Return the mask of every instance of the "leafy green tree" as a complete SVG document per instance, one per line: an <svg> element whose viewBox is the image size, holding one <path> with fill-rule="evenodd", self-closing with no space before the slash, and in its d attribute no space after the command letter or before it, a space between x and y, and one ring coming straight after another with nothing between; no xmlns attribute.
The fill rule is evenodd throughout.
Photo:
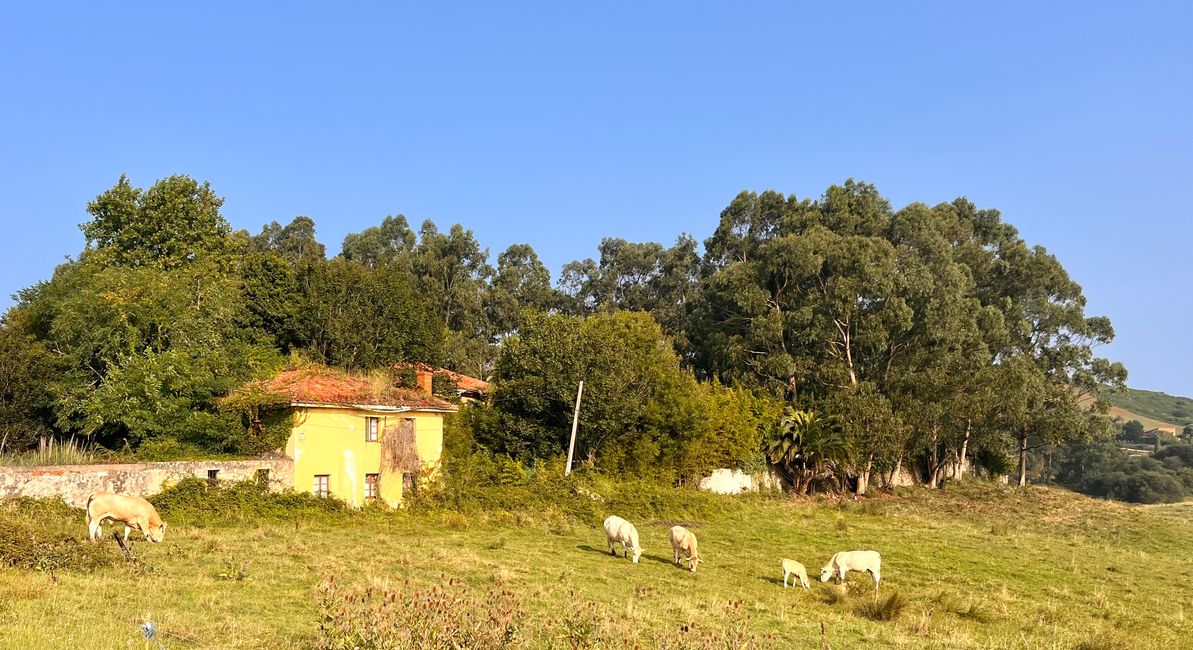
<svg viewBox="0 0 1193 650"><path fill-rule="evenodd" d="M201 258L217 257L226 252L230 242L231 227L218 211L224 201L211 190L209 183L200 183L188 176L172 176L158 181L147 190L135 189L123 174L116 185L88 204L87 211L94 218L80 226L86 238L87 248L122 266L150 266L161 269L173 269Z"/></svg>
<svg viewBox="0 0 1193 650"><path fill-rule="evenodd" d="M488 288L486 300L490 328L500 338L517 331L520 325L522 314L527 311L547 312L559 303L558 295L551 286L550 273L529 244L513 244L498 256L496 271Z"/></svg>
<svg viewBox="0 0 1193 650"><path fill-rule="evenodd" d="M56 376L57 372L53 358L40 342L21 332L19 327L10 326L9 321L20 318L20 313L11 312L0 325L0 451L26 448L39 437L52 433L53 413L53 394L48 378Z"/></svg>
<svg viewBox="0 0 1193 650"><path fill-rule="evenodd" d="M1122 437L1127 440L1134 441L1140 441L1144 432L1144 426L1139 420L1130 420L1123 425L1122 430Z"/></svg>
<svg viewBox="0 0 1193 650"><path fill-rule="evenodd" d="M298 276L311 274L309 266L323 264L317 261L303 262L307 267L296 269L292 262L272 251L246 253L243 257L240 266L242 282L241 288L245 308L240 318L243 327L261 332L271 338L275 346L284 353L305 346L299 331L301 321L300 308L302 301Z"/></svg>
<svg viewBox="0 0 1193 650"><path fill-rule="evenodd" d="M577 386L582 379L585 384L575 455L605 469L647 474L677 469L682 438L698 436L701 399L694 380L680 369L678 359L655 322L647 313L614 312L585 318L559 315L529 314L520 331L503 345L497 368L497 379L491 400L493 408L503 415L500 426L476 434L479 442L488 449L522 459L555 457L566 452Z"/></svg>
<svg viewBox="0 0 1193 650"><path fill-rule="evenodd" d="M138 444L153 439L169 437L214 450L245 451L249 445L237 420L219 412L217 398L244 382L271 370L277 362L277 352L240 324L244 312L236 277L223 272L215 262L198 260L179 268L104 266L89 258L59 267L52 280L21 293L19 307L28 317L26 327L58 360L63 369L55 383L57 428L90 435L106 445Z"/></svg>
<svg viewBox="0 0 1193 650"><path fill-rule="evenodd" d="M634 243L618 238L604 238L599 246L600 260L585 259L564 265L559 285L566 298L563 305L569 313L588 313L615 310L650 312L670 336L681 338L687 305L695 293L700 260L696 250L696 241L687 234L682 234L671 249L656 243Z"/></svg>
<svg viewBox="0 0 1193 650"><path fill-rule="evenodd" d="M317 241L315 234L315 223L311 218L304 216L297 216L285 227L274 221L263 227L262 232L251 238L252 250L261 253L272 253L294 266L322 261L326 258L325 246Z"/></svg>
<svg viewBox="0 0 1193 650"><path fill-rule="evenodd" d="M412 268L413 258L417 242L417 238L404 215L386 216L380 225L368 228L359 233L353 233L346 236L342 245L341 257L370 267L391 264L407 269Z"/></svg>
<svg viewBox="0 0 1193 650"><path fill-rule="evenodd" d="M370 368L405 361L417 361L437 365L441 362L446 331L436 312L436 308L413 283L409 274L393 265L370 268L361 264L338 258L308 268L298 280L301 296L296 318L299 337L324 363L350 369Z"/></svg>
<svg viewBox="0 0 1193 650"><path fill-rule="evenodd" d="M856 494L863 495L867 493L873 471L891 469L897 462L904 443L904 424L895 412L891 403L873 384L867 383L836 393L825 405L831 410L855 456L851 461L851 473L857 475Z"/></svg>

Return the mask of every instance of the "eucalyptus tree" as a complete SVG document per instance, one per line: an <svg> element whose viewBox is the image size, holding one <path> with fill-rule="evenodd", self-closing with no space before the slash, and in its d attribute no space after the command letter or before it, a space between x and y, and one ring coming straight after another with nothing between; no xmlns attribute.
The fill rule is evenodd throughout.
<svg viewBox="0 0 1193 650"><path fill-rule="evenodd" d="M261 253L272 253L296 267L324 260L326 256L325 246L316 239L315 222L308 216L298 216L284 226L274 220L263 227L261 232L250 240L252 250Z"/></svg>
<svg viewBox="0 0 1193 650"><path fill-rule="evenodd" d="M529 244L512 244L498 256L496 270L488 287L485 300L489 323L493 333L499 339L517 331L524 313L528 311L547 312L557 307L559 303L558 295L551 285L550 273Z"/></svg>
<svg viewBox="0 0 1193 650"><path fill-rule="evenodd" d="M341 249L341 257L374 268L381 265L394 264L407 270L412 268L414 254L417 243L417 237L403 214L384 217L380 225L367 228L359 233L351 233L345 236Z"/></svg>

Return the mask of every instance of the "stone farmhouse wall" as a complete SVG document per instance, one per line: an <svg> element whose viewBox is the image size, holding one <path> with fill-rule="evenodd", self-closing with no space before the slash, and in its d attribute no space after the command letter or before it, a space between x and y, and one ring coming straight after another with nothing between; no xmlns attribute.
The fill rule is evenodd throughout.
<svg viewBox="0 0 1193 650"><path fill-rule="evenodd" d="M294 488L294 464L292 458L276 458L224 461L191 461L118 464L0 467L0 497L62 497L65 502L73 506L84 507L88 496L94 492L105 491L134 495L149 496L160 492L166 486L187 477L208 479L213 471L218 480L258 480L258 470L266 470L268 483L272 491Z"/></svg>

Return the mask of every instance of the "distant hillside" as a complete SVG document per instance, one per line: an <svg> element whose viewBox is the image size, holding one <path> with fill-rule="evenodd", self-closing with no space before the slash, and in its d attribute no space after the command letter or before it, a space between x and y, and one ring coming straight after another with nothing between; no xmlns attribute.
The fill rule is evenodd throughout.
<svg viewBox="0 0 1193 650"><path fill-rule="evenodd" d="M1187 424L1193 424L1193 399L1169 395L1165 393L1128 388L1125 393L1105 392L1104 397L1113 405L1111 417L1121 417L1126 421L1137 419L1147 428L1168 424L1182 427Z"/></svg>

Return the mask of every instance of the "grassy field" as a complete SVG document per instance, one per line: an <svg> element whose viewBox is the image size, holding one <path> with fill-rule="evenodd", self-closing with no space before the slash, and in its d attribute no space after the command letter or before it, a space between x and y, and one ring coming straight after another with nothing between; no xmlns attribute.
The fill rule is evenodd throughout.
<svg viewBox="0 0 1193 650"><path fill-rule="evenodd" d="M145 648L137 623L151 617L166 648L248 648L319 647L321 621L335 606L319 586L332 578L340 595L370 585L399 601L427 602L427 594L462 593L455 606L478 609L500 601L517 629L517 645L527 647L737 647L752 635L758 647L822 647L821 623L831 648L1193 648L1193 506L1129 507L1041 487L1024 490L969 484L935 492L917 489L855 503L776 498L715 499L712 513L686 524L698 535L706 561L695 574L671 566L666 530L674 521L637 521L645 551L640 564L609 556L596 523L578 523L556 512L500 512L478 518L440 512L343 514L307 521L173 523L163 545L136 544L137 563L119 560L92 570L0 568L0 646L7 648ZM813 580L812 590L781 588L780 558L801 560L814 575L834 550L878 549L884 557L883 597L897 592L907 605L890 620L870 620L860 610L875 599L870 577L852 575L844 592ZM82 512L72 521L61 508L48 524L57 535L84 534ZM12 503L0 506L0 526L20 514ZM101 554L119 554L109 537Z"/></svg>

